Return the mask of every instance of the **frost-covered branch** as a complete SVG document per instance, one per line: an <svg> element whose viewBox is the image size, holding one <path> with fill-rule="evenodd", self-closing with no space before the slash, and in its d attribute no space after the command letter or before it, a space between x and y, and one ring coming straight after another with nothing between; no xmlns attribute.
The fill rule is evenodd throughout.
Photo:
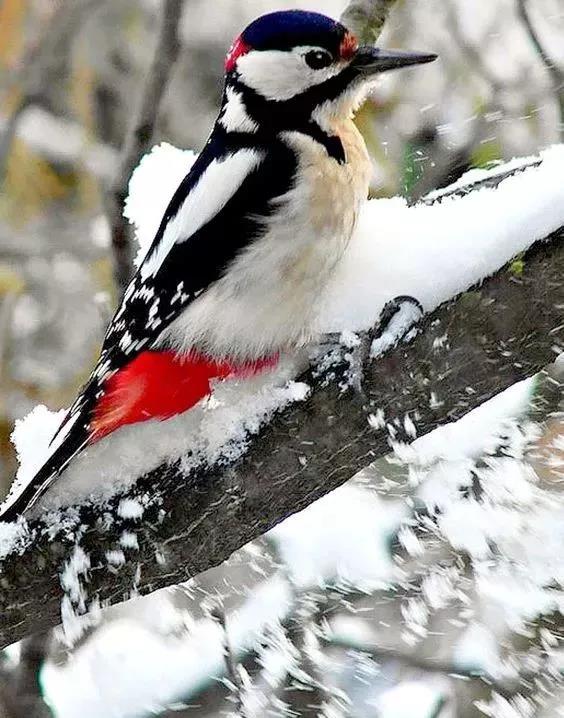
<svg viewBox="0 0 564 718"><path fill-rule="evenodd" d="M496 176L505 189L474 192L497 181L491 175L475 177L470 194L460 199L446 199L435 215L435 206L423 208L433 214L433 245L436 249L442 222L456 249L448 280L467 262L481 264L480 277L490 271L474 230L461 254L461 235L456 235L453 215L458 203L492 201L498 210L503 197L510 200L513 215L520 189L526 189L531 217L512 226L507 215L501 230L492 224L487 233L496 252L519 231L548 240L536 243L518 262L503 267L495 274L427 315L420 333L410 345L401 345L365 367L364 389L375 410L369 422L356 392L341 388L350 368L346 360L332 368L332 379L311 371L301 378L311 389L307 399L293 403L275 415L255 436L246 438L245 453L209 465L191 465L186 456L163 462L133 485L126 497L117 497L104 506L90 505L70 512L66 522L31 524L33 541L18 554L5 557L0 594L0 641L5 645L33 632L59 623L62 593L59 574L65 566L63 582L67 592L63 608L67 617L84 610L93 600L114 603L124 600L132 590L144 593L180 582L224 561L234 550L338 486L379 456L389 453L391 444L429 431L463 415L522 378L532 375L551 362L564 343L562 323L564 248L562 228L548 237L541 229L562 220L551 213L561 200L548 199L552 180L557 181L559 162L554 163L556 174L539 175L543 167L523 170L531 160L500 169ZM411 220L413 248L425 243L419 210L404 208ZM426 274L434 288L444 258L422 254L419 261L428 260ZM520 245L513 242L504 254L496 254L499 267L507 261ZM465 186L456 186L442 195L466 194ZM385 202L374 206L381 219L389 204ZM536 186L541 201L537 209L531 209ZM362 284L354 286L356 301L362 301ZM483 226L488 218L482 214L477 219ZM6 533L17 528L4 525ZM519 174L507 178L508 170ZM470 260L472 247L478 254Z"/></svg>
<svg viewBox="0 0 564 718"><path fill-rule="evenodd" d="M180 42L178 36L178 27L182 10L183 0L164 0L162 7L161 24L154 51L153 58L140 93L138 108L134 115L125 140L119 165L111 188L106 199L106 207L111 229L111 237L114 259L114 273L118 287L123 290L131 277L132 267L132 251L128 224L123 215L123 209L127 194L128 183L132 173L142 156L149 148L162 98L167 87L171 72L180 49Z"/></svg>

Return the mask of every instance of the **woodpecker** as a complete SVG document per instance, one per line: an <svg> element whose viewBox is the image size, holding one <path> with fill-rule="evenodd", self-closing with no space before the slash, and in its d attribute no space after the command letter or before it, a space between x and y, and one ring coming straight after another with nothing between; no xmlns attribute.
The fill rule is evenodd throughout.
<svg viewBox="0 0 564 718"><path fill-rule="evenodd" d="M162 420L186 411L211 394L213 382L256 374L274 366L281 352L291 351L311 340L317 300L339 262L352 235L360 205L367 197L371 163L363 140L351 118L380 72L433 61L435 54L384 50L359 44L353 34L339 22L318 13L294 10L269 13L255 20L234 41L225 59L225 84L220 112L205 147L172 197L152 243L107 330L97 365L52 440L49 457L26 488L8 497L0 511L2 520L12 520L32 506L80 451L126 425L148 420Z"/></svg>

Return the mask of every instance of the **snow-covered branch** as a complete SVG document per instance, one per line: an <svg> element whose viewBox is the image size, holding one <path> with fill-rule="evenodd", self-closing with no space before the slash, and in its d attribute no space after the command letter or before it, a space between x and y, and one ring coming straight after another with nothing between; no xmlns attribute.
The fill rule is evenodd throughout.
<svg viewBox="0 0 564 718"><path fill-rule="evenodd" d="M462 416L513 383L535 373L553 360L564 344L562 321L564 260L560 148L553 149L540 160L521 161L469 179L471 191L461 184L411 209L401 199L369 201L361 218L355 250L337 283L327 315L338 330L350 326L352 305L355 331L374 323L384 302L398 294L415 294L429 313L412 344L401 344L364 368L363 388L373 406L369 417L357 393L346 388L351 366L347 353L325 373L312 369L294 383L281 411L264 411L270 420L248 417L243 435L230 436L233 416L227 409L208 436L209 450L206 461L194 457L185 423L163 422L161 430L153 424L154 447L147 431L85 458L76 462L85 482L112 472L121 479L129 472L143 477L101 506L95 503L45 517L27 527L2 524L3 542L21 547L4 558L0 596L0 638L2 646L59 622L63 595L63 615L69 618L100 602L116 603L137 592L146 593L187 579L225 560L234 550L333 489L395 445ZM219 435L229 446L221 453L213 446ZM175 166L167 149L167 174ZM187 158L177 156L178 172ZM517 263L509 261L528 247ZM171 451L172 440L185 441ZM273 402L277 391L268 391Z"/></svg>

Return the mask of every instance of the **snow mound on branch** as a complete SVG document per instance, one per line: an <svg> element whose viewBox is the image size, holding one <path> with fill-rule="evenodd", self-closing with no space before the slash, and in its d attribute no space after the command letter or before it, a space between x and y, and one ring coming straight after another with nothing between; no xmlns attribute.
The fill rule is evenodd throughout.
<svg viewBox="0 0 564 718"><path fill-rule="evenodd" d="M525 169L501 181L497 187L477 189L463 196L446 197L433 204L420 204L409 207L403 198L370 200L362 207L355 235L327 292L319 320L319 328L323 331L359 330L368 328L376 322L385 303L396 296L407 295L417 298L427 312L495 272L514 257L564 224L564 184L561 177L564 164L564 145L556 145L542 152L540 164ZM522 167L533 161L529 158L479 172L478 178L496 177L508 168ZM476 174L472 170L469 174L470 183L476 181ZM457 187L466 184L466 174Z"/></svg>
<svg viewBox="0 0 564 718"><path fill-rule="evenodd" d="M29 482L40 468L50 453L49 445L58 428L66 415L66 409L54 412L43 405L38 405L23 419L16 421L14 429L11 435L11 439L16 449L19 465L17 476L17 481L25 484Z"/></svg>
<svg viewBox="0 0 564 718"><path fill-rule="evenodd" d="M167 205L181 182L191 168L197 156L195 152L188 150L179 150L168 143L164 142L155 146L141 160L131 177L128 188L129 192L124 209L124 215L135 227L135 233L138 244L138 250L134 265L140 265L151 244L156 233Z"/></svg>
<svg viewBox="0 0 564 718"><path fill-rule="evenodd" d="M299 589L334 582L357 587L365 591L386 587L397 575L397 568L393 563L389 548L390 540L408 514L408 508L402 503L383 502L374 492L345 485L320 498L305 509L291 516L268 532L267 536L276 546L277 554L287 566L293 582Z"/></svg>

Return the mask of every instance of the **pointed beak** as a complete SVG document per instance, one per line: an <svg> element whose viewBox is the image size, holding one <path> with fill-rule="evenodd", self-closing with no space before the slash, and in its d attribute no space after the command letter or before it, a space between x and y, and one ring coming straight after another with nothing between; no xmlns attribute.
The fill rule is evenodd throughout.
<svg viewBox="0 0 564 718"><path fill-rule="evenodd" d="M356 53L351 64L361 75L369 75L414 65L424 64L434 61L438 56L433 53L423 53L380 49L372 46L361 46Z"/></svg>

